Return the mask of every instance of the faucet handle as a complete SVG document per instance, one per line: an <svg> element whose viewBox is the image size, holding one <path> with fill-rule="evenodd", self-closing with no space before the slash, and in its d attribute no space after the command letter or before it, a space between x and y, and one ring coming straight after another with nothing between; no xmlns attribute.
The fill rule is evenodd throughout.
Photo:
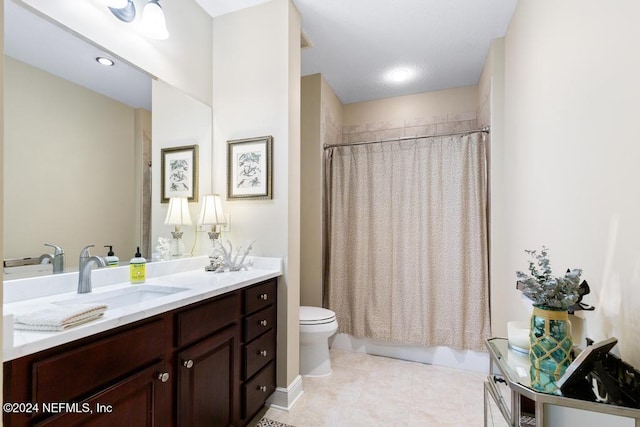
<svg viewBox="0 0 640 427"><path fill-rule="evenodd" d="M89 250L91 248L95 246L94 244L90 244L90 245L85 246L81 251L80 257L85 257L87 258L91 256Z"/></svg>
<svg viewBox="0 0 640 427"><path fill-rule="evenodd" d="M58 246L53 244L45 243L44 246L47 246L55 248L54 255L60 255L64 254L64 252L62 248Z"/></svg>

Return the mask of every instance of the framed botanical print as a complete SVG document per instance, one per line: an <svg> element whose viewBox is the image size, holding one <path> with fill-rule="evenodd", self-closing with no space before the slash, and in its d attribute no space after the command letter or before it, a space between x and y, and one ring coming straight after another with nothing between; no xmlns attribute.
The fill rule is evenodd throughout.
<svg viewBox="0 0 640 427"><path fill-rule="evenodd" d="M189 202L198 202L198 145L185 146L168 148L161 149L161 203L168 203L170 197L187 197Z"/></svg>
<svg viewBox="0 0 640 427"><path fill-rule="evenodd" d="M272 199L272 135L254 138L228 141L228 200L243 199Z"/></svg>

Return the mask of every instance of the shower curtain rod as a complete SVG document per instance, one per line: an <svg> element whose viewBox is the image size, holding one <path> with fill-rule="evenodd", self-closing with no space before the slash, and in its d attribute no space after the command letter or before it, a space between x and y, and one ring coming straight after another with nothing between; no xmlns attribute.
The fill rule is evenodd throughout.
<svg viewBox="0 0 640 427"><path fill-rule="evenodd" d="M416 139L432 138L439 137L469 134L477 132L490 133L490 127L486 126L478 129L458 132L446 133L429 135L425 135L405 137L401 137L378 140L367 141L361 142L351 143L331 144L324 144L323 148L326 149L335 147L348 146L353 146L370 144L374 143L393 142Z"/></svg>

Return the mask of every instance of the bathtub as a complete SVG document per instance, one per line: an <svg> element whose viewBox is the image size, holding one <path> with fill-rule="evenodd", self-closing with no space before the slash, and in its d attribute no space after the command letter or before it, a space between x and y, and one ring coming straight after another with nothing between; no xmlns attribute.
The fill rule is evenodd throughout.
<svg viewBox="0 0 640 427"><path fill-rule="evenodd" d="M447 347L427 347L392 343L364 338L358 338L342 333L337 333L328 340L331 348L342 350L359 352L374 355L382 356L411 361L483 373L489 373L489 353L466 350L458 350Z"/></svg>

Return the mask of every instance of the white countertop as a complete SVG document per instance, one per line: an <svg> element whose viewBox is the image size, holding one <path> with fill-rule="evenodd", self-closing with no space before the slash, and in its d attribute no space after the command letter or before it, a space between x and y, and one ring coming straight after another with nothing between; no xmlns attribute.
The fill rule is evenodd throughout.
<svg viewBox="0 0 640 427"><path fill-rule="evenodd" d="M281 258L253 258L253 266L245 271L218 273L204 271L204 266L208 264L208 257L198 257L182 261L173 261L147 264L147 281L142 285L134 285L121 279L128 274L128 267L106 268L93 271L93 295L136 286L154 286L187 288L187 290L120 308L107 309L102 318L59 332L40 332L13 330L13 341L4 339L3 352L3 361L7 361L89 336L225 293L281 275L283 271ZM45 304L78 297L77 291L68 289L77 285L77 272L45 278L22 279L5 283L4 290L5 303L2 310L6 320L12 314L33 311ZM63 279L59 276L70 276Z"/></svg>

